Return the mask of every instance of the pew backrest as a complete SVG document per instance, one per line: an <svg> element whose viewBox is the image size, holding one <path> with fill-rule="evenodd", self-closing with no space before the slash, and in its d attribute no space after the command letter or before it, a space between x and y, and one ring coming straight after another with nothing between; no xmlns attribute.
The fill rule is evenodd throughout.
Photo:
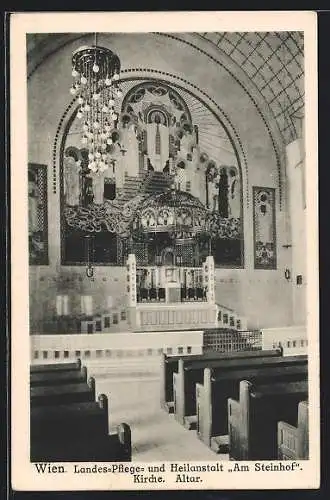
<svg viewBox="0 0 330 500"><path fill-rule="evenodd" d="M79 357L75 363L53 363L45 364L31 365L30 368L30 373L51 372L75 370L80 370L81 368L81 359L80 361Z"/></svg>
<svg viewBox="0 0 330 500"><path fill-rule="evenodd" d="M98 402L73 403L65 405L49 406L41 406L31 407L30 415L31 433L31 441L43 439L50 442L55 440L76 439L88 436L91 440L96 436L104 436L109 434L108 400L106 396L103 394L98 397Z"/></svg>
<svg viewBox="0 0 330 500"><path fill-rule="evenodd" d="M132 457L131 432L129 425L125 423L121 423L116 429L116 433L105 436L85 436L78 439L60 440L50 442L46 440L36 440L31 443L31 449L30 456L31 462L130 462Z"/></svg>
<svg viewBox="0 0 330 500"><path fill-rule="evenodd" d="M40 372L30 373L30 385L35 386L57 385L73 383L80 383L87 382L87 369L84 365L80 370L64 370L58 371Z"/></svg>
<svg viewBox="0 0 330 500"><path fill-rule="evenodd" d="M30 387L30 398L31 406L43 406L48 405L52 406L56 405L85 402L91 402L95 401L95 378L90 377L87 384L85 383L80 383L63 385L35 386Z"/></svg>
<svg viewBox="0 0 330 500"><path fill-rule="evenodd" d="M262 351L258 350L243 351L222 353L223 352L206 352L202 354L183 356L167 356L166 354L162 354L161 358L160 375L160 382L161 392L160 396L161 406L163 407L166 402L173 401L173 373L178 371L179 359L186 363L200 361L204 363L206 361L210 362L213 360L224 360L246 358L275 357L282 356L282 351L279 347L278 349L266 350Z"/></svg>
<svg viewBox="0 0 330 500"><path fill-rule="evenodd" d="M228 434L228 419L227 402L228 398L237 398L239 391L240 381L245 379L252 383L264 383L272 381L275 383L282 381L294 381L307 380L307 361L305 365L273 366L265 367L263 366L224 371L220 373L215 372L208 368L204 368L204 377L203 384L196 384L197 430L199 438L209 445L212 436L218 436Z"/></svg>
<svg viewBox="0 0 330 500"><path fill-rule="evenodd" d="M251 369L256 367L277 366L302 365L306 365L307 361L307 355L287 357L278 356L254 357L243 357L212 360L187 361L179 359L177 376L175 378L175 388L173 379L173 393L174 405L176 409L175 418L183 425L185 416L196 414L196 397L195 384L203 382L204 370L207 367L212 369L216 369L218 373L251 367Z"/></svg>
<svg viewBox="0 0 330 500"><path fill-rule="evenodd" d="M307 355L297 355L299 356L273 357L264 356L252 357L244 357L229 359L210 360L209 362L199 361L187 361L179 362L179 371L181 364L183 370L188 371L200 370L207 367L213 369L224 370L235 369L247 366L262 366L283 365L283 366L291 364L299 365L307 363Z"/></svg>

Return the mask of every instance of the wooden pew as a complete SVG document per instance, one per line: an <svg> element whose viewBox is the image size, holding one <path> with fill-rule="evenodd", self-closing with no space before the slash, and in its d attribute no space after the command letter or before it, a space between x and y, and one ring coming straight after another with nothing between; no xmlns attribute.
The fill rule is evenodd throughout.
<svg viewBox="0 0 330 500"><path fill-rule="evenodd" d="M160 381L161 392L160 399L161 407L170 413L173 413L174 406L173 385L173 373L178 372L178 368L179 360L181 359L186 362L192 361L205 360L210 361L214 359L236 359L250 357L277 357L282 355L282 349L276 349L274 350L267 350L263 351L259 350L253 351L246 351L222 353L218 352L207 352L203 354L183 356L168 356L164 353L161 358Z"/></svg>
<svg viewBox="0 0 330 500"><path fill-rule="evenodd" d="M76 362L72 363L54 363L50 364L32 365L30 367L30 373L44 373L48 372L73 371L80 370L81 368L81 360L78 358Z"/></svg>
<svg viewBox="0 0 330 500"><path fill-rule="evenodd" d="M223 371L226 370L234 370L240 368L247 367L275 366L279 365L284 366L294 364L305 364L307 356L299 356L285 357L279 356L253 357L241 356L238 358L228 359L219 359L190 361L179 360L178 367L178 373L173 373L174 412L176 420L189 429L196 427L197 421L196 396L196 383L203 383L204 370L206 367Z"/></svg>
<svg viewBox="0 0 330 500"><path fill-rule="evenodd" d="M36 443L42 439L48 442L59 441L63 441L73 439L79 439L88 437L92 440L93 438L108 435L109 431L108 398L103 394L98 397L98 402L90 402L63 404L55 406L31 406L30 419L31 443Z"/></svg>
<svg viewBox="0 0 330 500"><path fill-rule="evenodd" d="M52 441L38 440L33 442L31 446L30 458L31 462L100 462L104 463L111 462L131 462L131 432L130 428L126 423L122 423L117 428L117 433L103 436L85 435L78 439L62 440Z"/></svg>
<svg viewBox="0 0 330 500"><path fill-rule="evenodd" d="M260 383L264 384L274 382L274 383L307 380L308 369L306 360L305 364L291 365L282 364L266 367L262 366L231 370L220 370L220 373L207 367L204 371L204 384L196 383L196 390L197 426L197 435L204 443L216 452L228 453L226 446L228 435L228 398L238 399L239 393L239 385L241 380L247 380L252 383Z"/></svg>
<svg viewBox="0 0 330 500"><path fill-rule="evenodd" d="M307 398L308 390L308 381L276 383L255 386L247 381L240 381L240 388L239 401L232 399L228 399L229 459L234 460L270 460L277 459L277 427L278 421L285 421L293 425L297 420L298 403Z"/></svg>
<svg viewBox="0 0 330 500"><path fill-rule="evenodd" d="M116 434L109 435L108 410L108 401L105 395L100 395L97 403L74 403L67 405L61 405L53 407L36 407L31 409L31 446L30 457L32 462L73 462L84 462L131 461L131 434L130 427L124 423L118 426Z"/></svg>
<svg viewBox="0 0 330 500"><path fill-rule="evenodd" d="M87 368L83 365L80 370L67 370L43 372L34 372L30 373L30 386L36 387L39 386L43 386L58 385L78 383L87 383Z"/></svg>
<svg viewBox="0 0 330 500"><path fill-rule="evenodd" d="M95 402L95 379L90 376L88 383L79 383L63 385L55 385L31 387L30 390L30 401L31 407L40 406L48 406L63 405L73 403Z"/></svg>
<svg viewBox="0 0 330 500"><path fill-rule="evenodd" d="M309 459L309 446L308 413L308 401L301 401L298 406L298 413L297 426L294 426L282 421L278 422L278 460L286 460Z"/></svg>

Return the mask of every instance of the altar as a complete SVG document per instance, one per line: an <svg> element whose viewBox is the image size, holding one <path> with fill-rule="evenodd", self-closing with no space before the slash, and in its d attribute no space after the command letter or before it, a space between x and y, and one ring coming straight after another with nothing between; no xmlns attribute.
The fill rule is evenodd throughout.
<svg viewBox="0 0 330 500"><path fill-rule="evenodd" d="M128 314L130 323L134 331L149 331L196 328L200 326L211 329L217 325L217 308L215 304L214 281L214 262L212 256L208 256L201 267L188 267L168 265L137 267L135 254L130 254L127 263Z"/></svg>

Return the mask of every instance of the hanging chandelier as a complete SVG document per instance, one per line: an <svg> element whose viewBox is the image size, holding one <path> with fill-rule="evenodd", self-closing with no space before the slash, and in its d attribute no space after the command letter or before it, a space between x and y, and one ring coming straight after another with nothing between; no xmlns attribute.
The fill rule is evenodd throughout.
<svg viewBox="0 0 330 500"><path fill-rule="evenodd" d="M120 58L108 48L98 46L95 33L95 45L81 47L72 53L72 73L73 81L69 92L76 97L79 105L76 116L82 123L81 143L88 149L88 167L92 173L102 173L107 169L111 160L109 153L118 140L119 134L113 129L117 128L119 113L116 109L117 100L122 96L122 91L119 86Z"/></svg>

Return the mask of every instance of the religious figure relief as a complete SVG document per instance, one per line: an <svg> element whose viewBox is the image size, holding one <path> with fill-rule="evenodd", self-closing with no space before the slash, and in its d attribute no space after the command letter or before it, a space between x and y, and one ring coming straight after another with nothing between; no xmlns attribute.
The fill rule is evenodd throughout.
<svg viewBox="0 0 330 500"><path fill-rule="evenodd" d="M29 236L35 232L39 231L38 216L38 204L39 192L35 174L29 170L28 175L28 208Z"/></svg>
<svg viewBox="0 0 330 500"><path fill-rule="evenodd" d="M105 180L108 176L108 169L104 170L106 171L99 171L98 173L91 175L92 179L92 187L94 196L93 200L95 204L103 204L104 200L104 188Z"/></svg>
<svg viewBox="0 0 330 500"><path fill-rule="evenodd" d="M42 265L48 263L48 245L47 212L47 168L45 165L29 164L28 169L28 224L29 246L29 262L33 265Z"/></svg>
<svg viewBox="0 0 330 500"><path fill-rule="evenodd" d="M94 201L93 180L93 175L91 174L87 174L84 179L83 189L82 196L83 205L86 206L90 205Z"/></svg>
<svg viewBox="0 0 330 500"><path fill-rule="evenodd" d="M137 177L139 174L139 146L136 132L136 128L134 124L130 124L122 129L122 142L125 147L126 152L122 161L123 167L125 172L130 176Z"/></svg>
<svg viewBox="0 0 330 500"><path fill-rule="evenodd" d="M80 160L76 159L71 156L65 156L64 159L64 190L65 200L66 204L70 206L74 206L79 204L80 190L80 182L81 164Z"/></svg>
<svg viewBox="0 0 330 500"><path fill-rule="evenodd" d="M210 186L211 208L216 213L219 209L219 187L220 177L218 173L214 176Z"/></svg>
<svg viewBox="0 0 330 500"><path fill-rule="evenodd" d="M218 184L218 211L220 216L226 218L228 218L229 213L228 200L228 177L227 168L221 168L220 170L220 174Z"/></svg>
<svg viewBox="0 0 330 500"><path fill-rule="evenodd" d="M156 226L156 219L155 215L153 211L146 211L141 218L141 223L144 228L152 227Z"/></svg>
<svg viewBox="0 0 330 500"><path fill-rule="evenodd" d="M163 209L159 211L157 223L161 226L165 226L172 225L174 221L173 218L173 214L167 210L165 209Z"/></svg>
<svg viewBox="0 0 330 500"><path fill-rule="evenodd" d="M196 139L195 134L193 130L192 131L190 125L188 129L189 130L185 130L182 137L180 141L180 154L187 159L191 161L192 159L193 148L196 146ZM189 125L188 123L187 126Z"/></svg>
<svg viewBox="0 0 330 500"><path fill-rule="evenodd" d="M239 218L241 210L240 195L240 185L238 173L235 168L230 168L228 178L228 209L230 218Z"/></svg>
<svg viewBox="0 0 330 500"><path fill-rule="evenodd" d="M214 161L210 161L206 169L205 177L206 179L206 205L210 210L219 214L223 218L235 219L240 218L241 203L240 200L240 185L238 172L236 167L217 167Z"/></svg>
<svg viewBox="0 0 330 500"><path fill-rule="evenodd" d="M185 191L186 189L186 183L187 179L186 172L186 163L182 160L177 163L175 171L174 183L175 187L178 191Z"/></svg>
<svg viewBox="0 0 330 500"><path fill-rule="evenodd" d="M207 166L205 174L206 178L206 202L207 208L209 208L213 211L218 211L219 181L219 175L218 170L214 162L210 161Z"/></svg>
<svg viewBox="0 0 330 500"><path fill-rule="evenodd" d="M147 154L154 171L163 171L169 158L169 127L168 127L165 115L160 111L154 111L149 114L147 126L146 127L147 135Z"/></svg>

